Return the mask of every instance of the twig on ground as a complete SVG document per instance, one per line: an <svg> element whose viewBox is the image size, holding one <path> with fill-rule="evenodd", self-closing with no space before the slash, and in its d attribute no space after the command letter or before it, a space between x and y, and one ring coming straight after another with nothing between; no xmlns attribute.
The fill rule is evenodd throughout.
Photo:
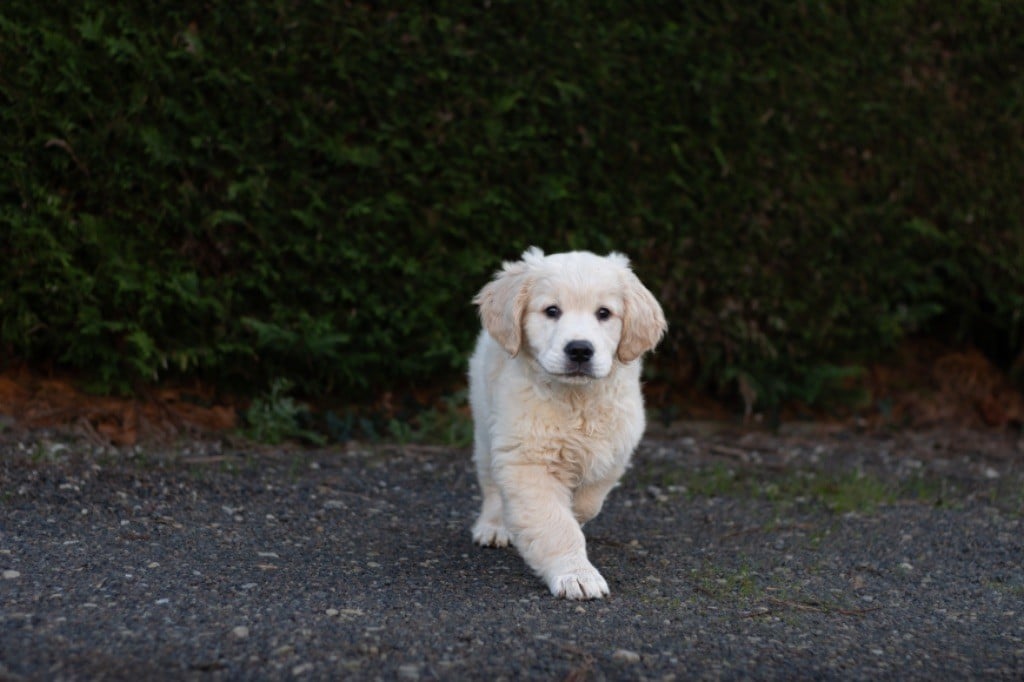
<svg viewBox="0 0 1024 682"><path fill-rule="evenodd" d="M883 606L878 606L862 609L853 609L843 608L836 606L825 605L814 602L806 602L769 597L769 602L781 606L793 609L805 611L810 611L822 613L836 613L840 615L851 616L862 616L871 612L881 610Z"/></svg>

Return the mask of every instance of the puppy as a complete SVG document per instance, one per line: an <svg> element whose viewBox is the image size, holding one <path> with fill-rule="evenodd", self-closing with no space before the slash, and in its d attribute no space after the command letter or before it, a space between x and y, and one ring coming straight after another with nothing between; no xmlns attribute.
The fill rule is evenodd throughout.
<svg viewBox="0 0 1024 682"><path fill-rule="evenodd" d="M475 297L483 327L469 364L470 401L474 419L474 460L483 498L481 511L471 533L476 544L503 547L511 542L555 596L573 599L601 598L610 592L606 581L588 559L582 525L598 514L609 491L616 485L644 431L645 418L640 387L641 355L655 347L667 329L662 307L629 268L628 258L615 252L603 258L587 251L546 255L535 247L524 252L520 261L508 262Z"/></svg>

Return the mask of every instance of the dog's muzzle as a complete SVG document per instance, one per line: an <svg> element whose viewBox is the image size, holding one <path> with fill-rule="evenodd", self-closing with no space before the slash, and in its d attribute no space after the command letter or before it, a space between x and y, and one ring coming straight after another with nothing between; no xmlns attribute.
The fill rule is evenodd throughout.
<svg viewBox="0 0 1024 682"><path fill-rule="evenodd" d="M594 345L588 341L582 340L573 340L566 344L563 351L566 357L565 374L572 376L588 377L592 375L592 370L590 362L594 354Z"/></svg>

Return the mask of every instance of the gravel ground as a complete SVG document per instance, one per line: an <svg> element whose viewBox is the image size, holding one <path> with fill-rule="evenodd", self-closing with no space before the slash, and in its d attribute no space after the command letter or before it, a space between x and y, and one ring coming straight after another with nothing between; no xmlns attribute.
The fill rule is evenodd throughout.
<svg viewBox="0 0 1024 682"><path fill-rule="evenodd" d="M153 451L113 451L49 433L5 433L0 441L0 679L741 679L1024 679L1024 447L1008 433L911 433L879 436L814 427L792 427L778 434L740 432L693 424L652 434L602 514L586 528L591 557L611 585L612 597L591 603L554 600L513 551L473 547L468 531L478 500L468 453L441 448L358 447L270 452L208 441Z"/></svg>

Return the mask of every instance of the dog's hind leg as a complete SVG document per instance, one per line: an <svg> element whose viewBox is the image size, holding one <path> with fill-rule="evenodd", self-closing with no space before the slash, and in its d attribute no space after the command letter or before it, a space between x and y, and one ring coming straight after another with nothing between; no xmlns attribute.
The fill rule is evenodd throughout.
<svg viewBox="0 0 1024 682"><path fill-rule="evenodd" d="M504 521L503 501L499 490L492 477L490 462L490 438L478 423L476 429L474 447L474 461L482 497L482 506L477 520L472 529L472 537L475 543L484 546L504 547L510 543L511 538Z"/></svg>
<svg viewBox="0 0 1024 682"><path fill-rule="evenodd" d="M510 535L505 526L502 499L497 486L491 481L485 482L481 479L481 488L483 499L481 511L472 529L472 536L475 543L484 546L504 547L510 543Z"/></svg>

